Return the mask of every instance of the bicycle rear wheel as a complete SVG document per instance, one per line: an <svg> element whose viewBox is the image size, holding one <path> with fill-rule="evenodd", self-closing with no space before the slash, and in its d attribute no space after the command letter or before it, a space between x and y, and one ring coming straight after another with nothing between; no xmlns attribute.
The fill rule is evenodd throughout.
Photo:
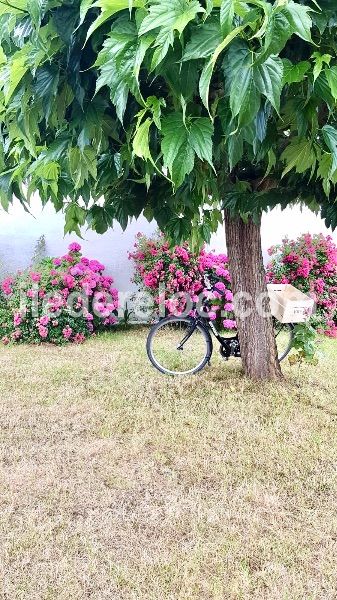
<svg viewBox="0 0 337 600"><path fill-rule="evenodd" d="M200 323L196 323L194 319L186 317L167 317L159 322L151 328L147 341L147 354L153 366L162 373L170 375L185 375L194 374L202 370L210 360L212 353L212 341L209 333Z"/></svg>
<svg viewBox="0 0 337 600"><path fill-rule="evenodd" d="M289 324L283 324L278 321L274 318L274 329L277 349L279 361L283 361L288 355L292 347L294 334L293 331L293 325Z"/></svg>

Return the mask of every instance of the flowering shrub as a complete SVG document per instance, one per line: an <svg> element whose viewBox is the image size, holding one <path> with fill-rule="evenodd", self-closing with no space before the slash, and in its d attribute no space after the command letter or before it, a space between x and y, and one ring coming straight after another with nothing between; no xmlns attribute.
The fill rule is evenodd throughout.
<svg viewBox="0 0 337 600"><path fill-rule="evenodd" d="M216 254L207 252L203 248L199 254L194 254L187 243L171 248L164 236L160 235L150 239L139 233L136 239L134 251L129 253L129 259L133 261L135 266L135 274L133 280L141 290L146 290L151 294L153 301L153 308L158 311L160 305L164 306L167 313L178 315L187 310L186 295L190 298L192 303L197 303L202 292L210 302L208 317L213 320L222 318L224 329L234 329L236 324L233 318L233 295L230 288L230 275L228 269L228 258L223 254ZM215 291L211 292L207 290L206 281L208 276L215 285Z"/></svg>
<svg viewBox="0 0 337 600"><path fill-rule="evenodd" d="M272 247L269 251L271 261L267 268L267 278L270 283L289 283L306 293L310 293L317 305L317 311L312 319L312 323L319 332L337 338L337 247L330 236L305 234L294 240L284 239L281 245Z"/></svg>
<svg viewBox="0 0 337 600"><path fill-rule="evenodd" d="M113 286L113 279L104 274L105 266L96 260L91 260L81 255L81 246L75 242L69 246L67 255L57 258L45 258L32 270L18 272L15 276L6 278L1 284L0 299L0 336L4 344L12 342L30 342L34 343L47 342L58 344L69 343L82 343L88 336L101 329L107 328L117 322L118 292Z"/></svg>

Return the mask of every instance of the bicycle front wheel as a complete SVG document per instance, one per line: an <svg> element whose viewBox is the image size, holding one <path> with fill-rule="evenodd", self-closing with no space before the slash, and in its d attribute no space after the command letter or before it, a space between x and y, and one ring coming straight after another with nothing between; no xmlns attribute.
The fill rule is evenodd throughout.
<svg viewBox="0 0 337 600"><path fill-rule="evenodd" d="M159 322L151 328L147 341L147 354L153 366L162 373L170 375L185 375L194 374L202 370L210 360L212 352L212 341L209 333L201 324L197 323L194 319L186 317L167 317Z"/></svg>

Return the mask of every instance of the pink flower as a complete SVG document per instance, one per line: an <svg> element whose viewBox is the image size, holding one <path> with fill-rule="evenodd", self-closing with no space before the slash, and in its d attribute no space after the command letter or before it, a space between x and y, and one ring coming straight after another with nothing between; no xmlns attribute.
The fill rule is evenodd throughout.
<svg viewBox="0 0 337 600"><path fill-rule="evenodd" d="M107 318L103 321L103 323L105 326L114 325L118 322L117 318L115 316L111 316Z"/></svg>
<svg viewBox="0 0 337 600"><path fill-rule="evenodd" d="M28 289L26 293L27 297L31 299L35 298L37 294L35 290L32 289Z"/></svg>
<svg viewBox="0 0 337 600"><path fill-rule="evenodd" d="M228 269L226 269L221 266L220 266L216 268L216 275L224 277L225 279L229 279L229 273Z"/></svg>
<svg viewBox="0 0 337 600"><path fill-rule="evenodd" d="M236 329L236 321L230 319L226 319L224 320L223 321L223 325L224 329Z"/></svg>
<svg viewBox="0 0 337 600"><path fill-rule="evenodd" d="M21 324L22 320L22 316L21 313L17 312L14 315L13 322L15 327L17 327Z"/></svg>
<svg viewBox="0 0 337 600"><path fill-rule="evenodd" d="M103 264L96 260L90 260L89 263L89 268L94 272L98 272L103 271L105 267L104 266Z"/></svg>
<svg viewBox="0 0 337 600"><path fill-rule="evenodd" d="M83 267L80 262L78 265L76 265L70 269L70 273L73 277L78 276L83 274L83 271L84 267Z"/></svg>
<svg viewBox="0 0 337 600"><path fill-rule="evenodd" d="M2 339L2 343L5 345L8 345L10 343L10 339L6 336L5 335Z"/></svg>
<svg viewBox="0 0 337 600"><path fill-rule="evenodd" d="M41 279L41 273L35 272L31 272L30 275L32 281L36 283L39 283Z"/></svg>
<svg viewBox="0 0 337 600"><path fill-rule="evenodd" d="M53 260L53 264L56 266L60 266L62 263L62 259L60 258L54 258Z"/></svg>
<svg viewBox="0 0 337 600"><path fill-rule="evenodd" d="M62 279L64 284L67 288L72 289L75 287L76 283L74 277L71 275L64 275Z"/></svg>
<svg viewBox="0 0 337 600"><path fill-rule="evenodd" d="M283 263L287 264L296 263L297 263L299 259L298 255L293 252L291 252L283 258Z"/></svg>
<svg viewBox="0 0 337 600"><path fill-rule="evenodd" d="M216 320L217 317L216 312L212 311L209 311L208 314L208 318L212 321Z"/></svg>
<svg viewBox="0 0 337 600"><path fill-rule="evenodd" d="M65 255L61 257L62 259L63 260L67 262L72 263L74 262L74 257L72 255L68 254Z"/></svg>
<svg viewBox="0 0 337 600"><path fill-rule="evenodd" d="M40 337L44 339L47 338L48 334L48 329L44 326L39 324L38 329Z"/></svg>
<svg viewBox="0 0 337 600"><path fill-rule="evenodd" d="M8 277L2 282L1 287L1 288L3 292L6 296L8 296L12 295L13 291L12 284L13 286L14 280L12 277Z"/></svg>
<svg viewBox="0 0 337 600"><path fill-rule="evenodd" d="M109 317L111 312L103 302L96 302L93 307L95 311L99 316L104 317Z"/></svg>
<svg viewBox="0 0 337 600"><path fill-rule="evenodd" d="M72 242L68 247L69 252L80 252L81 248L81 245L76 242Z"/></svg>
<svg viewBox="0 0 337 600"><path fill-rule="evenodd" d="M71 327L70 326L66 326L62 331L63 337L68 340L69 340L71 336L73 331Z"/></svg>
<svg viewBox="0 0 337 600"><path fill-rule="evenodd" d="M233 312L234 310L234 305L231 303L225 303L224 308L225 311L229 312Z"/></svg>
<svg viewBox="0 0 337 600"><path fill-rule="evenodd" d="M50 317L47 315L42 316L39 320L39 324L43 326L44 326L48 325L50 321Z"/></svg>
<svg viewBox="0 0 337 600"><path fill-rule="evenodd" d="M86 338L85 337L83 333L76 333L74 337L73 338L73 342L77 344L80 344L84 342Z"/></svg>

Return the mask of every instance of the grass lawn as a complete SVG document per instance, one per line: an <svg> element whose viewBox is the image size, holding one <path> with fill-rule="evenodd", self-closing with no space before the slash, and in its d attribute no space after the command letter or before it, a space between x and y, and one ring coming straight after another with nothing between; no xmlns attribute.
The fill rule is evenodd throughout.
<svg viewBox="0 0 337 600"><path fill-rule="evenodd" d="M256 385L243 378L235 362L227 364L216 357L211 368L193 378L171 379L156 373L146 360L144 349L146 329L98 337L81 346L64 348L42 347L1 348L0 412L2 465L0 495L1 570L4 600L67 600L71 599L110 600L333 600L337 594L337 379L337 341L322 342L323 359L317 367L285 367L286 381L281 384Z"/></svg>

